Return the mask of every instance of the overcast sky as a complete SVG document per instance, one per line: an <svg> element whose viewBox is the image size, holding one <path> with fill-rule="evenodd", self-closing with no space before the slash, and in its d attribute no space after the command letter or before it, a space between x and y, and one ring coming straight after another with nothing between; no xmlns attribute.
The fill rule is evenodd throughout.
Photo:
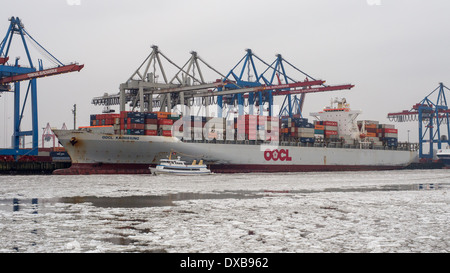
<svg viewBox="0 0 450 273"><path fill-rule="evenodd" d="M360 119L378 120L382 123L390 123L386 118L387 113L409 109L436 88L440 81L450 87L450 0L278 0L274 1L264 0L168 0L162 1L140 0L125 1L113 0L17 0L6 2L0 11L0 40L5 36L9 24L8 17L20 17L28 32L51 53L64 63L77 62L86 66L82 71L38 80L39 128L50 122L51 126L60 128L64 122L69 128L73 127L72 106L77 105L77 126L88 125L90 114L101 113L103 107L91 105L91 98L106 93L117 93L119 84L126 81L151 51L151 45L158 45L161 51L179 65L183 65L190 57L189 51L194 50L213 67L225 75L245 54L245 49L249 48L268 63L275 61L275 54L282 54L285 59L315 78L326 80L328 85L350 83L356 86L350 90L307 95L303 113L305 117L329 104L331 98L344 96L353 108L364 111ZM9 146L13 125L13 94L0 94L0 147ZM417 123L396 123L401 141L407 140L407 130L411 130L410 141L417 141ZM17 36L10 54L10 59L21 56L21 63L26 66L26 59ZM24 118L24 127L32 123L29 115ZM34 63L43 56L36 53L32 55ZM44 68L53 66L44 59ZM294 74L296 80L304 80L299 74ZM22 84L22 90L26 90L26 84Z"/></svg>

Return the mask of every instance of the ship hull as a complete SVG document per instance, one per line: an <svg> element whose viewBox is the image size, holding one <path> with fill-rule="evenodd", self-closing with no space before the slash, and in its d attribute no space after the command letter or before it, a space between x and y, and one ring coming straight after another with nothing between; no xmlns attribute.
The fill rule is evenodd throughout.
<svg viewBox="0 0 450 273"><path fill-rule="evenodd" d="M93 133L81 130L55 130L56 135L71 157L72 161L72 168L54 171L55 174L150 174L149 168L157 165L160 159L166 158L171 151L176 153L186 161L202 159L214 173L276 172L339 171L388 170L404 168L416 159L417 153L410 151L315 147L307 147L283 145L259 145L247 143L238 144L230 143L226 144L197 142L183 142L174 137L152 136L128 136Z"/></svg>
<svg viewBox="0 0 450 273"><path fill-rule="evenodd" d="M444 164L444 168L446 169L450 169L450 149L445 149L443 150L439 150L437 154L438 159Z"/></svg>

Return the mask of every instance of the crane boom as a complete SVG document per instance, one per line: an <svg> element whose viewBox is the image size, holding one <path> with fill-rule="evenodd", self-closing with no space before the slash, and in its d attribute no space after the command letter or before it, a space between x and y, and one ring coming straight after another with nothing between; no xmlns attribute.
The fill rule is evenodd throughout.
<svg viewBox="0 0 450 273"><path fill-rule="evenodd" d="M274 96L279 96L291 94L299 94L314 93L330 91L342 90L346 89L350 89L354 87L354 85L348 84L347 85L327 86L323 87L319 87L300 89L296 89L293 86L294 90L281 90L275 91L271 94ZM272 89L278 89L287 88L285 87L277 87L277 85L273 86L270 87L275 87ZM246 98L249 96L247 94L243 96ZM314 83L314 81L309 81L309 83ZM285 86L284 83L283 85L279 85L281 86Z"/></svg>
<svg viewBox="0 0 450 273"><path fill-rule="evenodd" d="M44 77L49 76L66 73L77 71L80 71L84 66L85 65L72 64L53 68L47 69L29 73L16 75L0 79L0 84L5 84L18 81L30 80L31 79Z"/></svg>
<svg viewBox="0 0 450 273"><path fill-rule="evenodd" d="M2 64L6 63L9 59L9 57L0 57L0 64Z"/></svg>
<svg viewBox="0 0 450 273"><path fill-rule="evenodd" d="M319 80L315 80L317 81L309 81L290 83L286 84L270 85L263 85L255 87L236 89L214 92L195 94L194 97L207 96L214 95L221 96L219 95L241 94L250 92L254 92L267 91L284 89L293 88L305 87L310 86L323 84L326 81ZM275 91L274 96L276 92L293 92L291 91ZM305 90L309 90L307 89L302 89ZM298 90L296 91L300 91L302 90Z"/></svg>
<svg viewBox="0 0 450 273"><path fill-rule="evenodd" d="M272 94L275 96L279 95L296 94L315 93L319 92L334 91L341 90L350 89L354 87L354 85L348 84L344 85L329 86L321 87L310 88L295 90L281 91L277 91Z"/></svg>

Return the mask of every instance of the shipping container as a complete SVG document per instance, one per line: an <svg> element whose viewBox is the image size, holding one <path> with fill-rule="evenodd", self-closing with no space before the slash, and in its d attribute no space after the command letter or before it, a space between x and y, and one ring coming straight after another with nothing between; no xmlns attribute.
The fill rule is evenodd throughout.
<svg viewBox="0 0 450 273"><path fill-rule="evenodd" d="M143 135L145 134L145 130L143 129L128 129L127 132L128 135Z"/></svg>
<svg viewBox="0 0 450 273"><path fill-rule="evenodd" d="M158 125L173 125L174 121L173 123L173 120L169 119L158 119L157 122L158 120Z"/></svg>
<svg viewBox="0 0 450 273"><path fill-rule="evenodd" d="M159 127L155 124L145 124L144 127L145 130L157 130L158 128Z"/></svg>
<svg viewBox="0 0 450 273"><path fill-rule="evenodd" d="M157 119L157 114L152 112L146 112L145 115L145 119Z"/></svg>
<svg viewBox="0 0 450 273"><path fill-rule="evenodd" d="M173 127L173 125L160 125L159 127L164 131L171 131Z"/></svg>
<svg viewBox="0 0 450 273"><path fill-rule="evenodd" d="M334 136L338 135L337 131L335 131L325 130L324 133L324 135L329 136Z"/></svg>
<svg viewBox="0 0 450 273"><path fill-rule="evenodd" d="M338 123L335 121L322 121L321 125L334 126L338 126Z"/></svg>
<svg viewBox="0 0 450 273"><path fill-rule="evenodd" d="M146 118L145 120L145 124L154 124L156 125L158 121L156 118Z"/></svg>
<svg viewBox="0 0 450 273"><path fill-rule="evenodd" d="M382 132L387 133L393 133L397 134L398 132L398 130L397 129L389 128L386 128L382 129Z"/></svg>
<svg viewBox="0 0 450 273"><path fill-rule="evenodd" d="M156 136L157 134L157 130L145 130L145 135Z"/></svg>
<svg viewBox="0 0 450 273"><path fill-rule="evenodd" d="M310 137L302 137L300 138L300 142L305 143L314 143L315 141L314 136Z"/></svg>

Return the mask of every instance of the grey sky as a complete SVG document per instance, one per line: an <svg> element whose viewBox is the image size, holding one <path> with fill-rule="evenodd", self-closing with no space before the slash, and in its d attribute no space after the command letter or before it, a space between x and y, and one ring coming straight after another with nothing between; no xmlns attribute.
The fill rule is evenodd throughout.
<svg viewBox="0 0 450 273"><path fill-rule="evenodd" d="M303 113L305 117L322 109L334 97L346 97L352 108L363 110L360 119L369 119L387 123L386 113L408 109L422 99L442 82L450 87L450 20L448 16L450 1L442 0L421 1L417 0L258 0L178 0L156 1L135 0L131 1L93 0L19 0L7 2L0 11L0 40L5 36L11 15L20 17L29 33L63 63L78 62L86 65L82 71L38 80L39 127L45 127L48 121L54 127L61 127L64 121L70 129L73 125L71 109L76 103L78 111L77 125L88 125L90 113L101 113L102 107L90 105L92 97L118 92L118 86L128 78L150 52L152 44L158 45L162 52L181 66L190 58L189 52L194 50L213 67L225 74L244 56L246 48L250 48L265 61L271 63L277 53L313 77L326 80L328 84L352 83L356 86L351 90L307 95ZM9 145L12 131L13 99L12 94L3 94L0 98L0 148ZM401 141L407 140L407 130L411 130L410 140L418 141L416 123L396 123ZM22 56L21 63L25 65L24 53L12 50L10 57ZM33 54L34 63L42 56ZM53 66L44 59L44 67ZM32 123L27 115L25 124ZM17 49L21 45L16 38Z"/></svg>

